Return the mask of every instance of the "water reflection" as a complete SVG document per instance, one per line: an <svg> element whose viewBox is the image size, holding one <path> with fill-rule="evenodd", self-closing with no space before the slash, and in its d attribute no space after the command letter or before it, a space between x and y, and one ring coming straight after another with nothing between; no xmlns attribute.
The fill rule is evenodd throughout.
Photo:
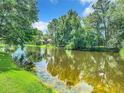
<svg viewBox="0 0 124 93"><path fill-rule="evenodd" d="M28 61L33 62L35 62L36 70L37 75L40 77L43 82L49 86L53 87L61 93L124 93L124 61L120 58L118 53L97 52L91 52L75 51L71 51L60 49L56 49L52 48L50 49L46 48L32 47L26 47L24 50L24 52L18 52L16 51L15 53L16 57L18 53L23 53Z"/></svg>
<svg viewBox="0 0 124 93"><path fill-rule="evenodd" d="M124 91L124 79L123 81L124 75L124 70L123 65L124 67L124 62L120 59L118 54L117 53L95 52L90 52L72 51L65 51L62 49L47 49L47 52L45 57L47 65L47 73L48 73L54 77L57 77L57 79L62 81L66 85L64 85L61 87L65 86L71 88L69 89L75 91L77 90L78 91L73 93L90 93L93 88L93 92L96 93L123 93ZM85 92L83 88L84 88L82 84L85 84L85 86L88 86L90 91L89 92ZM82 90L82 92L78 92ZM48 76L47 78L49 78ZM70 92L72 93L74 92ZM41 76L42 78L42 75ZM76 86L76 89L75 88Z"/></svg>
<svg viewBox="0 0 124 93"><path fill-rule="evenodd" d="M24 58L22 59L27 60L31 62L38 62L42 60L43 56L45 53L45 49L42 49L38 47L25 47L23 50L20 46L19 49L18 47L14 53L12 53L12 57L15 59L16 57L18 60L21 59L22 55Z"/></svg>
<svg viewBox="0 0 124 93"><path fill-rule="evenodd" d="M41 61L44 53L44 49L42 49L38 47L26 47L26 54L29 61L33 62L37 62Z"/></svg>
<svg viewBox="0 0 124 93"><path fill-rule="evenodd" d="M42 50L38 47L26 47L23 49L20 47L18 47L16 51L13 53L12 52L12 57L17 65L26 69L27 70L33 70L34 69L34 65L33 62L37 62L41 61L44 53L45 52L41 51Z"/></svg>

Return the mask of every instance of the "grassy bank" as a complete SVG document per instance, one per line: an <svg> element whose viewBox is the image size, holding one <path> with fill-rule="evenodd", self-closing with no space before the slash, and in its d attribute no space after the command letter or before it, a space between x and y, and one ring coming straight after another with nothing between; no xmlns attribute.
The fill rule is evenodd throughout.
<svg viewBox="0 0 124 93"><path fill-rule="evenodd" d="M49 44L41 45L32 45L28 44L24 46L35 47L46 48L46 47L49 48L55 48L57 46Z"/></svg>
<svg viewBox="0 0 124 93"><path fill-rule="evenodd" d="M31 73L26 71L19 68L14 64L13 63L11 58L8 54L2 53L0 53L0 93L55 93L55 91L50 88L47 87L43 85L39 79L34 75Z"/></svg>
<svg viewBox="0 0 124 93"><path fill-rule="evenodd" d="M2 46L5 46L5 44L0 44L0 48Z"/></svg>
<svg viewBox="0 0 124 93"><path fill-rule="evenodd" d="M122 59L124 59L124 48L122 48L119 53Z"/></svg>

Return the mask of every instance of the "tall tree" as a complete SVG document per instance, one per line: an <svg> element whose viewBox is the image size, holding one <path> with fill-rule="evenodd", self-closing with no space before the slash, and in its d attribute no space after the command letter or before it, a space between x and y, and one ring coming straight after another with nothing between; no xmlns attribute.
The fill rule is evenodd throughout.
<svg viewBox="0 0 124 93"><path fill-rule="evenodd" d="M94 11L94 13L92 14L94 18L94 24L96 28L98 35L98 36L102 36L102 39L104 40L103 43L104 41L104 46L107 46L108 36L108 25L107 27L108 22L108 18L107 14L109 9L110 4L110 0L99 0L93 5Z"/></svg>
<svg viewBox="0 0 124 93"><path fill-rule="evenodd" d="M112 5L113 6L110 10L109 14L111 17L110 16L110 21L108 25L109 27L109 33L110 31L109 35L110 37L108 42L111 47L115 47L119 48L122 47L121 44L123 42L124 38L124 11L123 13L124 9L124 4L123 6L124 2L123 0L118 0L112 3Z"/></svg>
<svg viewBox="0 0 124 93"><path fill-rule="evenodd" d="M51 20L53 21L49 23L48 28L50 29L48 29L50 33L53 33L54 31L53 37L54 35L55 41L55 42L58 46L69 47L71 46L71 48L75 48L78 47L79 43L80 44L82 27L81 26L80 18L76 12L72 10L69 10L67 14L63 16L62 16L57 20L58 19Z"/></svg>
<svg viewBox="0 0 124 93"><path fill-rule="evenodd" d="M57 39L56 41L58 33L57 26L58 28L57 24L58 26L58 20L57 19L53 19L48 25L49 34L51 39L53 39L54 42L57 46Z"/></svg>
<svg viewBox="0 0 124 93"><path fill-rule="evenodd" d="M35 30L32 27L32 23L36 21L37 19L37 13L36 4L36 0L1 0L0 3L0 37L7 43L14 44L18 44L22 46L23 46L23 44L29 41L34 37L31 36L35 34Z"/></svg>

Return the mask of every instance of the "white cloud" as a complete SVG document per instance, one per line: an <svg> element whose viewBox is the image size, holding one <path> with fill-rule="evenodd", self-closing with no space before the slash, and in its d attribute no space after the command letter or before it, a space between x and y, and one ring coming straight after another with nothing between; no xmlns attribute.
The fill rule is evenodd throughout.
<svg viewBox="0 0 124 93"><path fill-rule="evenodd" d="M94 4L99 0L80 0L80 1L82 4L89 3L89 6L84 9L83 14L82 12L83 17L85 17L89 15L94 12L94 8L93 10L92 5ZM111 0L109 1L115 2L117 0Z"/></svg>
<svg viewBox="0 0 124 93"><path fill-rule="evenodd" d="M80 0L81 3L87 3L88 2L89 3L93 0Z"/></svg>
<svg viewBox="0 0 124 93"><path fill-rule="evenodd" d="M111 0L111 2L116 2L118 0Z"/></svg>
<svg viewBox="0 0 124 93"><path fill-rule="evenodd" d="M94 9L90 6L91 7L87 7L83 12L83 17L85 17L89 15L94 12Z"/></svg>
<svg viewBox="0 0 124 93"><path fill-rule="evenodd" d="M41 31L46 32L47 31L47 27L48 23L47 22L39 21L41 22L37 22L32 25L34 29L35 28L36 28Z"/></svg>
<svg viewBox="0 0 124 93"><path fill-rule="evenodd" d="M97 0L81 0L79 1L83 4L89 3L89 6L84 9L83 14L82 12L83 17L85 17L89 15L94 12L94 9L92 7L93 4L97 2Z"/></svg>
<svg viewBox="0 0 124 93"><path fill-rule="evenodd" d="M90 3L94 3L98 0L80 0L80 2L83 4L88 3L92 4Z"/></svg>
<svg viewBox="0 0 124 93"><path fill-rule="evenodd" d="M53 4L57 4L58 2L58 0L51 0L49 1Z"/></svg>

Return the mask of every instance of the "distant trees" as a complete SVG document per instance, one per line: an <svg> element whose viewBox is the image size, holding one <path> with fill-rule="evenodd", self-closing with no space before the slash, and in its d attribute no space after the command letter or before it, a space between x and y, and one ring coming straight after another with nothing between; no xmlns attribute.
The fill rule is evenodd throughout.
<svg viewBox="0 0 124 93"><path fill-rule="evenodd" d="M78 43L82 41L80 40L83 40L81 35L83 35L80 33L84 31L83 30L80 22L81 19L75 11L71 10L67 13L67 15L62 16L58 19L53 19L52 22L49 23L48 28L49 32L53 37L55 41L55 44L58 46L62 46L68 48L75 48L80 47L80 43Z"/></svg>
<svg viewBox="0 0 124 93"><path fill-rule="evenodd" d="M100 39L101 38L102 38L102 42L105 43L102 45L107 46L108 34L108 25L107 27L108 22L108 18L107 14L110 6L110 1L108 0L99 0L96 2L97 3L93 5L94 11L92 15L91 13L91 15L94 20L93 24L94 24L95 27L98 35L98 43ZM98 45L100 44L99 42Z"/></svg>
<svg viewBox="0 0 124 93"><path fill-rule="evenodd" d="M57 19L53 19L49 24L48 26L49 34L50 38L53 39L54 43L55 45L56 43L56 47L58 43L57 42L58 37L57 39L58 32L57 28L58 30L58 20Z"/></svg>
<svg viewBox="0 0 124 93"><path fill-rule="evenodd" d="M123 0L113 1L115 2L108 0L98 0L96 4L93 5L94 11L90 16L92 16L89 18L93 18L93 22L91 22L92 25L96 27L97 28L95 28L98 34L98 36L101 36L98 39L99 44L97 45L102 45L106 47L107 48L119 48L121 47L122 37L124 37L122 32L123 30L122 31L122 26L124 26L123 19L124 17L122 16L124 13L121 11L124 11L124 10L123 6L124 2L121 1ZM101 41L103 42L100 42Z"/></svg>
<svg viewBox="0 0 124 93"><path fill-rule="evenodd" d="M59 19L54 19L49 23L48 28L50 34L53 39L55 44L58 46L62 46L68 49L72 49L87 48L101 47L108 48L120 48L121 46L121 42L123 42L124 38L124 12L123 14L124 8L124 1L122 0L115 1L105 0L98 0L93 6L94 12L88 16L82 19L78 15L75 11L71 10L65 15L60 17Z"/></svg>
<svg viewBox="0 0 124 93"><path fill-rule="evenodd" d="M14 44L23 46L23 44L33 39L33 35L37 34L36 33L36 29L35 31L32 27L32 23L36 21L37 19L37 13L36 4L36 0L1 0L0 3L0 39L4 40L6 43L10 44Z"/></svg>
<svg viewBox="0 0 124 93"><path fill-rule="evenodd" d="M118 47L122 47L122 42L124 42L124 11L123 13L124 9L124 1L122 0L118 0L114 3L112 3L112 7L113 6L110 10L110 14L109 15L111 16L109 21L110 21L108 25L109 26L109 30L110 36L109 34L110 37L108 41L108 44L112 46Z"/></svg>
<svg viewBox="0 0 124 93"><path fill-rule="evenodd" d="M56 46L60 46L64 47L68 49L76 49L87 48L102 47L100 46L107 48L118 48L122 47L122 42L124 42L124 1L122 0L98 0L93 6L94 12L88 16L84 18L81 18L75 11L71 10L65 15L57 19L53 19L48 25L49 35L48 37L52 39L56 45ZM38 34L37 30L32 28L32 22L33 24L36 20L37 22L37 17L36 0L1 0L0 3L0 40L6 42L4 43L13 44L24 46L22 45L24 44L32 40L32 39L37 41L39 41L37 40L42 38L40 36L36 36L34 35ZM39 42L36 43L39 44Z"/></svg>

